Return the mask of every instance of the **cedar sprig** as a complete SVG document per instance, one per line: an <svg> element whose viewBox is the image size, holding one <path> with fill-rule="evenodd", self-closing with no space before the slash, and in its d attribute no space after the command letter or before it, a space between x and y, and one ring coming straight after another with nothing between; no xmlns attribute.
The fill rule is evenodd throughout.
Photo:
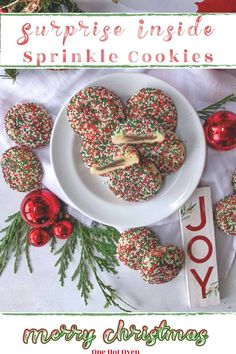
<svg viewBox="0 0 236 354"><path fill-rule="evenodd" d="M98 271L114 274L118 273L115 268L118 264L116 256L116 244L119 238L119 232L114 228L107 226L99 225L96 223L88 227L75 220L74 221L74 232L56 254L60 254L60 257L56 263L59 268L58 274L59 273L61 284L64 285L64 281L66 277L66 273L75 251L76 244L78 239L80 246L80 254L79 263L74 272L71 279L74 281L78 278L77 288L81 293L81 295L86 305L88 304L89 296L94 287L91 278L91 273L99 286L106 300L105 307L106 308L111 305L115 306L124 311L128 311L121 306L120 302L132 307L127 303L117 294L115 289L104 283Z"/></svg>
<svg viewBox="0 0 236 354"><path fill-rule="evenodd" d="M207 120L209 116L220 110L225 110L225 104L229 103L236 102L236 95L232 94L225 97L219 101L213 104L208 106L201 110L197 111L198 114L200 119L205 120Z"/></svg>
<svg viewBox="0 0 236 354"><path fill-rule="evenodd" d="M61 285L63 286L65 281L66 275L67 270L72 260L72 256L74 255L75 251L78 241L76 230L74 227L74 230L71 236L67 239L62 247L57 251L56 251L55 255L60 255L55 265L56 267L58 266L59 268L58 273L60 277L59 278Z"/></svg>
<svg viewBox="0 0 236 354"><path fill-rule="evenodd" d="M4 71L4 75L0 75L0 77L2 77L4 79L11 79L13 80L13 84L14 83L19 73L16 69L5 69Z"/></svg>
<svg viewBox="0 0 236 354"><path fill-rule="evenodd" d="M14 263L14 273L16 273L18 269L22 253L24 252L29 270L32 274L32 267L29 254L29 247L28 240L27 236L29 229L28 225L24 222L21 216L20 212L18 212L8 217L6 221L9 225L5 228L0 231L0 233L4 233L4 236L0 240L0 276L5 268L12 254L15 258Z"/></svg>

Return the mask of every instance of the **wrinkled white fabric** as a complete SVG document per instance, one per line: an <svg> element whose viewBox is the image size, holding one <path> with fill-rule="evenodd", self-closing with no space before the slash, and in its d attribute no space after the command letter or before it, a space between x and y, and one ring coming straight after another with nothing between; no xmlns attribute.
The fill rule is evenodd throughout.
<svg viewBox="0 0 236 354"><path fill-rule="evenodd" d="M3 120L6 113L10 107L19 102L24 100L37 102L45 107L52 116L54 120L63 104L78 90L82 88L90 82L99 77L114 72L118 72L121 70L70 70L62 71L40 70L22 70L14 85L11 80L0 80L0 153L14 144L8 137L4 130ZM233 71L211 70L169 70L132 70L132 72L145 72L161 79L169 83L182 92L197 110L202 108L232 93L236 93L236 78ZM205 186L209 185L212 189L212 193L213 203L232 192L231 183L231 179L234 169L236 169L236 150L225 152L218 152L208 147L207 154L207 163L199 185ZM230 269L235 256L236 246L236 239L225 235L216 228L216 233L218 264L220 277L226 277ZM181 246L181 237L178 212L177 212L152 227L159 234L163 244L172 243ZM63 200L69 202L57 183L49 158L49 146L41 149L37 149L37 153L42 161L44 172L43 183ZM70 212L86 224L90 224L91 220L71 207ZM236 112L236 104L229 104L226 109ZM122 70L122 72L127 71L131 70Z"/></svg>
<svg viewBox="0 0 236 354"><path fill-rule="evenodd" d="M181 0L183 1L175 0L140 0L119 0L117 4L113 3L112 0L77 0L82 10L86 11L95 12L169 12L197 12L197 7L195 2L201 2L201 0Z"/></svg>

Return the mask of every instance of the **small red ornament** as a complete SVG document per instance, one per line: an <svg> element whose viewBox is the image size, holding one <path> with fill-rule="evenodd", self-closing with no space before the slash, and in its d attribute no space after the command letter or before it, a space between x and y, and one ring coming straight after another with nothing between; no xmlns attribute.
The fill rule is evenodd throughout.
<svg viewBox="0 0 236 354"><path fill-rule="evenodd" d="M54 222L60 210L60 203L58 198L52 193L48 190L37 190L31 192L25 196L21 204L21 215L24 221L31 226L36 227L46 227Z"/></svg>
<svg viewBox="0 0 236 354"><path fill-rule="evenodd" d="M204 130L206 139L208 144L213 148L219 151L225 151L230 150L236 147L236 114L228 111L219 111L209 117L204 125Z"/></svg>
<svg viewBox="0 0 236 354"><path fill-rule="evenodd" d="M54 236L61 239L65 239L69 238L73 231L73 225L70 221L66 220L61 220L61 221L54 223L52 226L51 232L53 236Z"/></svg>
<svg viewBox="0 0 236 354"><path fill-rule="evenodd" d="M3 13L8 13L8 10L5 8L0 8L0 14Z"/></svg>
<svg viewBox="0 0 236 354"><path fill-rule="evenodd" d="M35 228L31 229L28 235L28 239L30 244L36 247L41 247L47 244L50 238L49 234L46 229L40 228Z"/></svg>

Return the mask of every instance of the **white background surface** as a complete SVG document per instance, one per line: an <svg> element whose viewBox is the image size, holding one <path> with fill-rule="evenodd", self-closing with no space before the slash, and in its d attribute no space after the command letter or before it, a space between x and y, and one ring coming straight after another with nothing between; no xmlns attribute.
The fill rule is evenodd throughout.
<svg viewBox="0 0 236 354"><path fill-rule="evenodd" d="M89 302L89 306L85 307L79 293L76 289L76 284L71 282L69 278L75 266L69 271L67 280L64 288L60 287L57 276L57 270L54 266L56 260L50 253L47 247L39 249L31 249L34 271L32 275L28 273L25 263L21 263L18 275L13 275L11 261L0 279L0 311L55 311L60 312L67 311L103 311L104 300L99 290L96 286ZM63 71L59 72L43 70L44 71L22 71L14 86L9 80L0 80L1 153L12 143L7 137L3 130L3 121L6 111L14 104L24 99L39 102L47 108L54 118L65 101L78 89L84 86L90 81L109 72L102 70L89 70ZM121 295L136 307L138 311L188 311L184 272L171 282L161 286L146 285L136 272L121 265L118 275L113 277L104 277L108 283L115 287ZM230 73L217 70L149 70L148 73L164 80L180 90L190 101L197 110L233 92L236 93L236 80ZM213 193L213 202L230 193L231 189L230 183L236 160L236 151L220 153L208 148L208 162L200 185L211 185ZM224 235L217 230L217 250L219 270L221 279L226 277L231 267L235 253L235 239ZM220 281L222 302L220 307L208 309L214 311L229 311L236 310L236 284L235 280L236 272L236 264L228 278ZM23 194L12 191L0 180L1 227L6 216L18 210ZM172 243L181 246L181 241L178 214L175 214L154 228L159 234L163 243ZM56 183L48 160L48 148L44 148L38 152L44 165L45 173L44 183L52 190L56 190L58 195L64 197ZM235 111L235 105L229 105L228 108Z"/></svg>

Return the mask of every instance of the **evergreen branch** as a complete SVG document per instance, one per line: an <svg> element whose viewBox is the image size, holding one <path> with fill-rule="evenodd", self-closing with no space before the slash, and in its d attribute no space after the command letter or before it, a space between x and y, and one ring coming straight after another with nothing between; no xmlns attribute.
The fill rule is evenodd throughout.
<svg viewBox="0 0 236 354"><path fill-rule="evenodd" d="M207 120L208 117L213 114L217 111L221 110L225 110L225 106L224 105L228 103L236 102L236 95L232 94L228 96L213 104L208 106L201 110L197 111L198 114L200 119L205 120Z"/></svg>
<svg viewBox="0 0 236 354"><path fill-rule="evenodd" d="M20 211L8 217L6 221L7 223L11 223L7 227L1 230L0 232L5 234L0 241L0 276L5 268L9 260L12 253L14 257L14 273L16 273L18 269L22 252L25 251L28 267L30 272L32 272L32 267L30 262L28 249L26 246L26 242L28 243L27 237L28 231L28 226L21 217Z"/></svg>
<svg viewBox="0 0 236 354"><path fill-rule="evenodd" d="M18 72L16 69L5 69L4 72L5 74L4 75L0 75L1 78L6 79L11 79L13 80L13 84L14 83L19 73Z"/></svg>
<svg viewBox="0 0 236 354"><path fill-rule="evenodd" d="M28 268L31 274L33 271L33 270L30 258L29 251L29 243L28 238L25 238L24 247L25 255L27 263Z"/></svg>
<svg viewBox="0 0 236 354"><path fill-rule="evenodd" d="M58 274L61 275L59 279L62 286L64 286L64 282L66 277L66 272L72 259L72 255L74 254L77 243L77 235L75 231L74 231L71 236L67 239L63 246L54 254L56 255L60 255L60 256L55 265L56 267L59 266Z"/></svg>
<svg viewBox="0 0 236 354"><path fill-rule="evenodd" d="M79 263L74 272L71 279L73 282L78 278L77 288L80 292L85 303L87 306L90 293L94 289L90 276L91 271L106 300L105 307L112 305L124 311L128 311L120 305L117 299L128 306L132 307L121 298L112 287L104 283L99 274L98 269L102 272L105 272L113 274L117 273L115 268L118 264L116 256L116 246L119 236L119 232L113 228L93 223L91 227L88 227L74 220L74 229L73 233L60 250L55 253L60 254L60 258L56 261L56 266L59 266L59 273L62 286L66 277L66 272L72 259L75 249L77 239L79 239L81 249Z"/></svg>
<svg viewBox="0 0 236 354"><path fill-rule="evenodd" d="M56 237L55 237L51 235L51 239L50 246L51 253L54 253L56 247L57 241Z"/></svg>

